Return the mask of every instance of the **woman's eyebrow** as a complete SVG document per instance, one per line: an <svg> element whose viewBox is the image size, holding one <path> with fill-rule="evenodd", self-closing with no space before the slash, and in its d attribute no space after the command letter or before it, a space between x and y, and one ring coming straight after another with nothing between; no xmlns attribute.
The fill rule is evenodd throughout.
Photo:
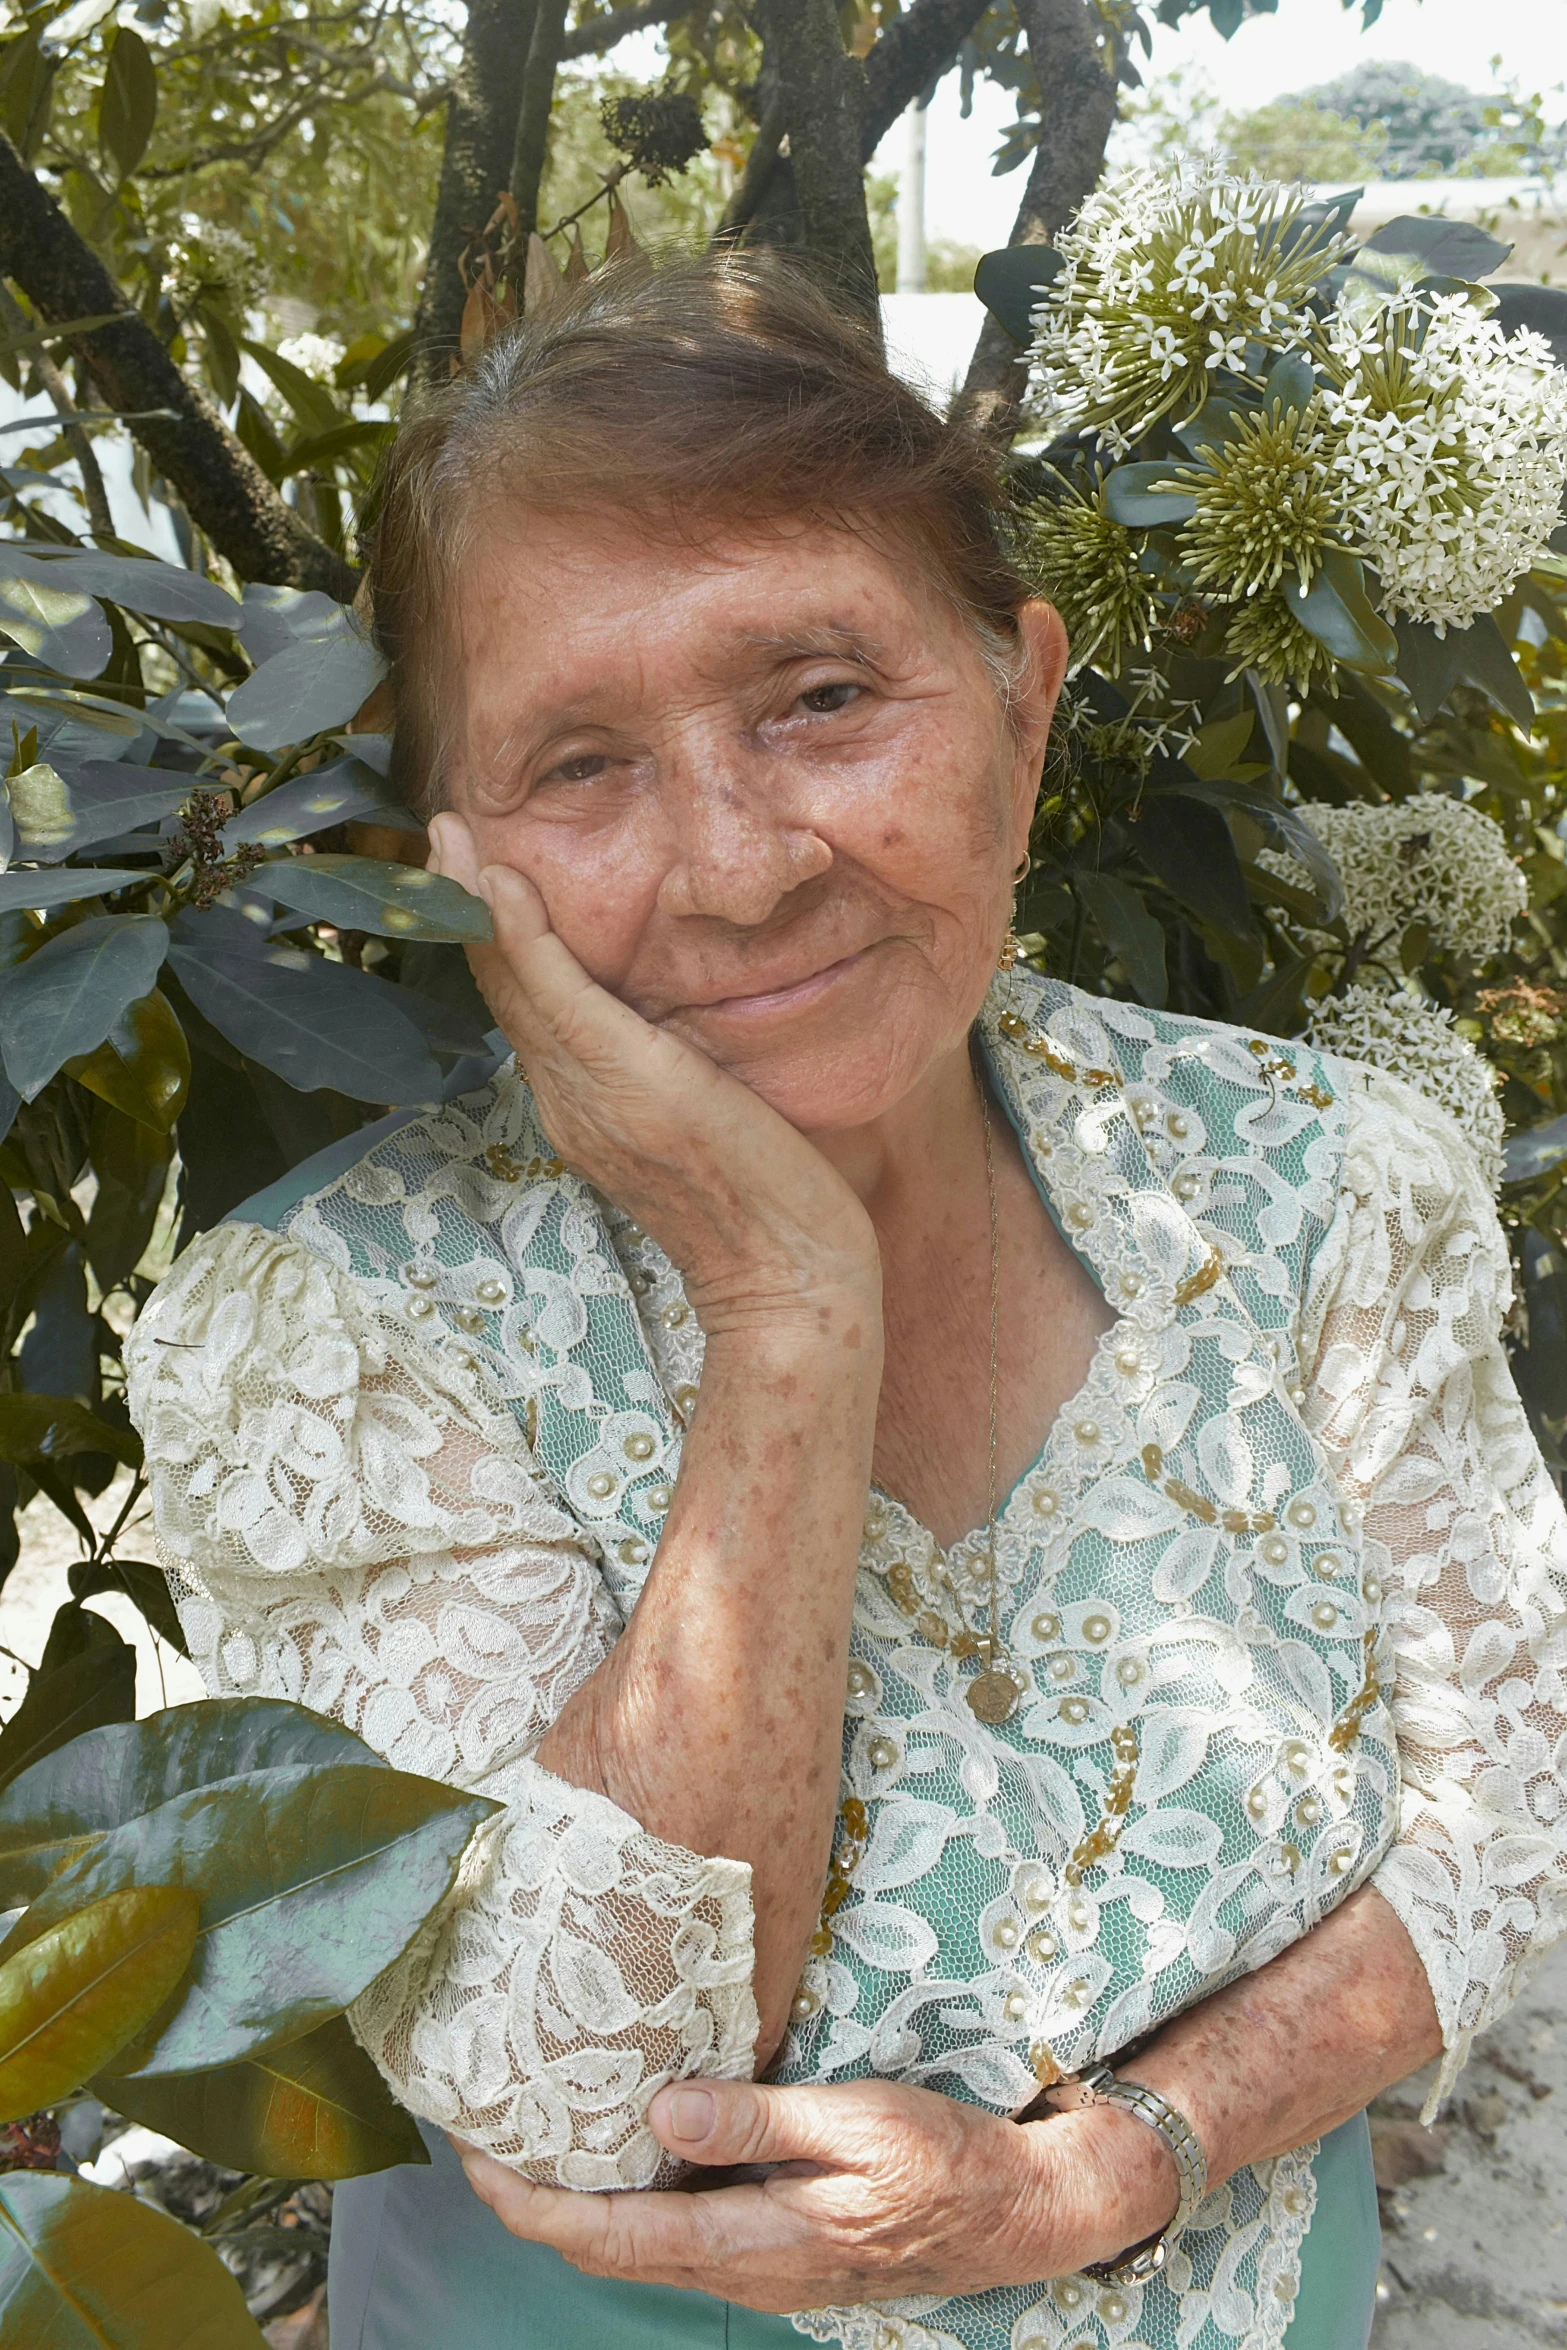
<svg viewBox="0 0 1567 2350"><path fill-rule="evenodd" d="M885 669L889 659L886 649L876 640L849 625L826 623L786 632L742 631L740 641L751 648L791 659L835 655L871 669Z"/></svg>

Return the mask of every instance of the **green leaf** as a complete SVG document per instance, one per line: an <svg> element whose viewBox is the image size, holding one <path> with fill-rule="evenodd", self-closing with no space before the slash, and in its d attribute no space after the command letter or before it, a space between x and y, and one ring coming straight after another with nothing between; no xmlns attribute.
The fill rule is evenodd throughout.
<svg viewBox="0 0 1567 2350"><path fill-rule="evenodd" d="M1205 782L1189 796L1209 799L1221 807L1232 807L1250 816L1276 847L1286 850L1309 870L1327 920L1335 919L1343 904L1343 883L1336 864L1298 808L1261 785L1224 778Z"/></svg>
<svg viewBox="0 0 1567 2350"><path fill-rule="evenodd" d="M1397 663L1399 648L1394 631L1375 609L1366 590L1364 566L1355 558L1338 550L1326 553L1307 590L1295 577L1281 582L1280 594L1298 619L1334 656L1352 669L1390 675Z"/></svg>
<svg viewBox="0 0 1567 2350"><path fill-rule="evenodd" d="M258 870L254 882L285 905L314 919L379 935L414 937L429 941L485 940L493 936L489 907L450 879L416 867L341 853L274 859Z"/></svg>
<svg viewBox="0 0 1567 2350"><path fill-rule="evenodd" d="M227 2067L183 2076L98 2078L93 2089L116 2113L167 2136L210 2161L265 2177L337 2180L401 2164L428 2164L429 2156L411 2117L398 2105L342 2018L334 2018L302 2039Z"/></svg>
<svg viewBox="0 0 1567 2350"><path fill-rule="evenodd" d="M1531 1180L1567 1160L1567 1116L1560 1116L1546 1123L1509 1136L1504 1146L1504 1183L1515 1184Z"/></svg>
<svg viewBox="0 0 1567 2350"><path fill-rule="evenodd" d="M128 1466L139 1466L142 1456L141 1441L132 1430L116 1428L70 1397L13 1392L0 1395L0 1458L28 1465L41 1461L59 1460L81 1453L107 1452Z"/></svg>
<svg viewBox="0 0 1567 2350"><path fill-rule="evenodd" d="M202 332L206 347L207 370L222 407L232 407L240 388L241 359L232 322L214 302L197 301L193 315Z"/></svg>
<svg viewBox="0 0 1567 2350"><path fill-rule="evenodd" d="M109 761L92 760L74 769L68 784L60 781L57 792L33 785L19 813L25 853L53 863L177 813L190 800L219 787L214 780Z"/></svg>
<svg viewBox="0 0 1567 2350"><path fill-rule="evenodd" d="M26 2350L266 2350L264 2337L247 2310L241 2288L213 2249L182 2224L129 2194L44 2172L13 2172L0 2177L0 2341Z"/></svg>
<svg viewBox="0 0 1567 2350"><path fill-rule="evenodd" d="M1164 931L1157 920L1149 911L1141 892L1117 878L1075 869L1071 880L1091 912L1108 946L1124 963L1138 1001L1158 1009L1167 1002L1168 992Z"/></svg>
<svg viewBox="0 0 1567 2350"><path fill-rule="evenodd" d="M357 1100L395 1105L429 1103L440 1097L440 1074L423 1034L370 976L300 950L257 942L260 952L233 944L233 931L209 931L199 916L181 917L170 953L171 964L196 1007L232 1045L303 1092L326 1087Z"/></svg>
<svg viewBox="0 0 1567 2350"><path fill-rule="evenodd" d="M1505 335L1512 336L1522 328L1537 333L1548 343L1557 366L1567 369L1567 289L1557 286L1509 284L1495 288L1497 307L1493 315Z"/></svg>
<svg viewBox="0 0 1567 2350"><path fill-rule="evenodd" d="M302 370L263 344L248 338L241 338L241 346L263 370L283 397L303 429L312 433L325 433L349 419L328 391Z"/></svg>
<svg viewBox="0 0 1567 2350"><path fill-rule="evenodd" d="M1520 726L1531 727L1535 716L1533 700L1493 616L1484 613L1464 628L1449 627L1440 639L1432 625L1401 617L1396 625L1398 649L1397 674L1409 690L1423 722L1435 716L1456 683L1467 683L1478 689Z"/></svg>
<svg viewBox="0 0 1567 2350"><path fill-rule="evenodd" d="M66 1060L99 1046L133 1000L150 992L166 955L169 934L162 920L150 915L112 914L90 918L50 940L23 963L6 973L0 987L0 1021L3 1025L3 1054L7 1074L25 1101L32 1101Z"/></svg>
<svg viewBox="0 0 1567 2350"><path fill-rule="evenodd" d="M156 70L147 44L130 26L118 25L111 39L99 107L98 128L100 151L122 182L132 174L144 154L156 120L158 97Z"/></svg>
<svg viewBox="0 0 1567 2350"><path fill-rule="evenodd" d="M190 1651L162 1569L154 1563L113 1557L100 1561L82 1560L71 1567L68 1579L72 1597L84 1599L112 1591L129 1597L151 1629L180 1654L189 1657Z"/></svg>
<svg viewBox="0 0 1567 2350"><path fill-rule="evenodd" d="M46 872L24 867L0 875L0 915L22 909L41 911L134 884L147 882L147 872L123 868L88 868Z"/></svg>
<svg viewBox="0 0 1567 2350"><path fill-rule="evenodd" d="M1290 959L1273 970L1254 988L1241 998L1236 1008L1238 1020L1267 1034L1282 1034L1299 1009L1302 991L1316 958L1308 953Z"/></svg>
<svg viewBox="0 0 1567 2350"><path fill-rule="evenodd" d="M174 1010L160 990L155 989L129 1002L101 1044L85 1055L68 1059L64 1066L72 1079L143 1127L165 1137L172 1130L187 1097L191 1068L189 1046ZM92 1215L96 1218L103 1201L102 1187ZM92 1254L90 1218L88 1251Z"/></svg>
<svg viewBox="0 0 1567 2350"><path fill-rule="evenodd" d="M41 1661L32 1674L25 1699L0 1731L0 1790L33 1765L87 1730L133 1717L135 1693L135 1652L105 1620L73 1601L56 1612ZM41 1485L48 1472L41 1464L33 1473Z"/></svg>
<svg viewBox="0 0 1567 2350"><path fill-rule="evenodd" d="M262 1698L208 1699L93 1729L36 1763L0 1793L0 1908L31 1900L58 1869L103 1834L154 1811L177 1795L256 1772L321 1763L352 1763L368 1768L384 1767L380 1756L341 1724L285 1700Z"/></svg>
<svg viewBox="0 0 1567 2350"><path fill-rule="evenodd" d="M215 582L175 564L151 557L130 557L92 550L64 550L57 556L44 557L0 550L0 566L32 585L70 589L117 603L123 608L151 618L237 629L243 613L239 601Z"/></svg>
<svg viewBox="0 0 1567 2350"><path fill-rule="evenodd" d="M358 382L368 401L381 400L395 381L406 372L414 353L416 338L414 328L409 328L389 340L375 357L351 372L346 365L338 370L338 382L345 389Z"/></svg>
<svg viewBox="0 0 1567 2350"><path fill-rule="evenodd" d="M16 2119L57 2103L112 2060L176 1990L194 1951L201 1904L190 1888L142 1884L109 1895L64 1919L0 1967L0 2120Z"/></svg>
<svg viewBox="0 0 1567 2350"><path fill-rule="evenodd" d="M1281 357L1270 370L1263 387L1263 405L1304 412L1315 388L1315 373L1308 354L1296 350Z"/></svg>
<svg viewBox="0 0 1567 2350"><path fill-rule="evenodd" d="M1112 518L1129 527L1141 528L1187 521L1196 513L1196 500L1189 492L1168 486L1180 460L1166 459L1116 466L1104 479L1105 506Z"/></svg>
<svg viewBox="0 0 1567 2350"><path fill-rule="evenodd" d="M1504 263L1514 248L1473 222L1451 220L1439 215L1399 215L1367 237L1360 251L1417 264L1411 274L1422 280L1444 277L1471 283L1490 275Z"/></svg>
<svg viewBox="0 0 1567 2350"><path fill-rule="evenodd" d="M1255 728L1254 715L1249 709L1235 715L1209 720L1201 728L1195 741L1185 753L1186 763L1198 777L1206 780L1228 777L1245 756Z"/></svg>
<svg viewBox="0 0 1567 2350"><path fill-rule="evenodd" d="M0 1961L85 1903L136 1881L188 1884L201 1894L201 1924L185 1987L120 2061L124 2071L162 2075L223 2065L301 2037L347 2006L397 1955L450 1888L462 1853L479 1822L501 1808L489 1800L384 1767L326 1764L254 1772L176 1797L148 1814L106 1833L53 1876L0 1947Z"/></svg>
<svg viewBox="0 0 1567 2350"><path fill-rule="evenodd" d="M1216 808L1183 792L1163 791L1145 795L1131 838L1150 870L1180 899L1206 921L1235 936L1246 937L1252 928L1249 894L1228 825Z"/></svg>
<svg viewBox="0 0 1567 2350"><path fill-rule="evenodd" d="M306 433L286 447L284 459L284 474L293 474L317 468L331 469L339 459L363 451L379 452L396 436L397 426L389 420L355 418L341 422L324 432Z"/></svg>
<svg viewBox="0 0 1567 2350"><path fill-rule="evenodd" d="M345 609L337 606L335 620L317 634L296 641L263 662L230 697L225 717L240 741L258 750L274 752L352 719L387 672L383 655L356 627Z"/></svg>
<svg viewBox="0 0 1567 2350"><path fill-rule="evenodd" d="M222 836L226 853L248 841L275 848L348 820L365 818L413 824L417 822L401 805L388 781L373 767L353 755L334 760L311 773L296 776L239 810L224 824Z"/></svg>
<svg viewBox="0 0 1567 2350"><path fill-rule="evenodd" d="M991 251L982 257L975 271L974 292L1018 346L1025 347L1034 340L1033 314L1062 267L1062 255L1044 244L1024 244Z"/></svg>
<svg viewBox="0 0 1567 2350"><path fill-rule="evenodd" d="M94 678L104 670L113 649L112 631L97 603L87 594L72 588L36 583L17 573L11 560L0 551L0 628L31 657L72 678Z"/></svg>

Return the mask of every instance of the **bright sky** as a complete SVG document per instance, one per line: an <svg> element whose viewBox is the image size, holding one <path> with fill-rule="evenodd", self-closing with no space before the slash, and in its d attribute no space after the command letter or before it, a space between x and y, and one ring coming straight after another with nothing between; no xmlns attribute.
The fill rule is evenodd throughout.
<svg viewBox="0 0 1567 2350"><path fill-rule="evenodd" d="M1378 25L1363 33L1358 6L1346 12L1339 0L1278 0L1278 14L1248 19L1227 44L1217 36L1206 14L1174 30L1155 26L1153 58L1139 63L1148 78L1167 74L1178 65L1201 67L1228 108L1241 112L1336 77L1363 59L1413 60L1425 70L1472 88L1489 89L1511 82L1527 91L1544 90L1550 116L1567 114L1567 0L1387 0ZM1009 96L984 83L976 87L972 117L960 120L956 74L942 83L928 121L927 228L929 236L988 248L1006 242L1025 181L1026 165L999 180L991 177L991 158L1014 109ZM905 130L899 123L878 152L878 167L897 171L904 151Z"/></svg>

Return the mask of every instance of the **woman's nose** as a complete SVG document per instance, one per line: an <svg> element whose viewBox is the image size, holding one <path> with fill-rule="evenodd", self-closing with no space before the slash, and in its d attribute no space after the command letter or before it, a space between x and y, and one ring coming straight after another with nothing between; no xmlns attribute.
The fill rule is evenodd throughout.
<svg viewBox="0 0 1567 2350"><path fill-rule="evenodd" d="M745 777L732 770L692 778L678 796L675 854L660 889L660 903L665 913L721 920L739 927L754 927L767 919L783 897L832 865L832 850L820 836L776 806L761 777Z"/></svg>

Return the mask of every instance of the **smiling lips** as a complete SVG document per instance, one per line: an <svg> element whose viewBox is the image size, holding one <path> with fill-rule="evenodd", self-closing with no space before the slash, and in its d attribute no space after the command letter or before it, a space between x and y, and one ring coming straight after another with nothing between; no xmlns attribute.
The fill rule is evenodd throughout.
<svg viewBox="0 0 1567 2350"><path fill-rule="evenodd" d="M871 949L866 948L841 958L794 982L752 993L734 994L680 1007L688 1016L694 1014L744 1019L769 1016L781 1012L793 1013L813 1003L865 960Z"/></svg>

